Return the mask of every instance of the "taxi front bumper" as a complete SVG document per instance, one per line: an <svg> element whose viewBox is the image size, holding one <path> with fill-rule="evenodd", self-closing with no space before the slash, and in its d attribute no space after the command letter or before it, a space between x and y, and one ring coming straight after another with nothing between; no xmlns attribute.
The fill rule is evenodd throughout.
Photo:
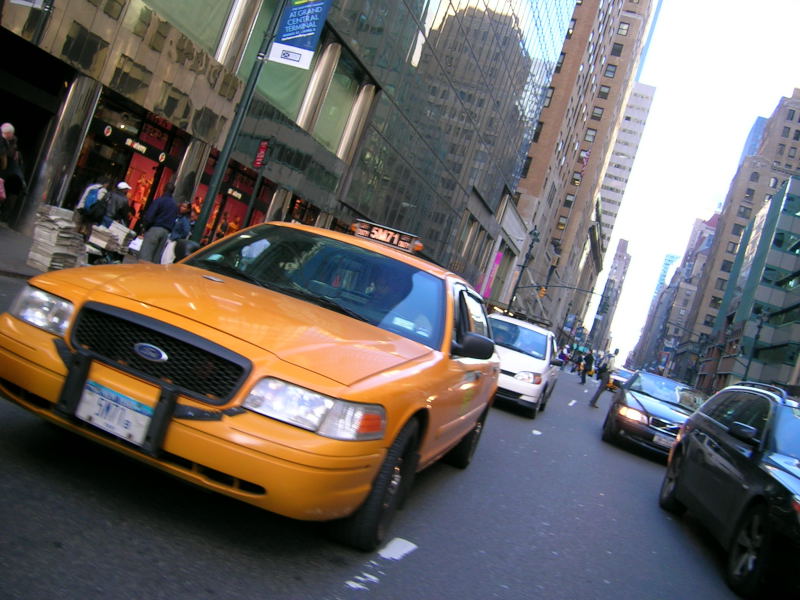
<svg viewBox="0 0 800 600"><path fill-rule="evenodd" d="M78 358L68 370L64 363L64 343L60 355L53 335L22 323L6 314L0 317L0 393L27 410L62 427L192 483L290 518L323 521L347 516L360 506L369 491L376 472L384 460L386 450L373 443L366 443L362 454L355 450L354 442L330 440L246 410L212 411L198 410L179 395L160 389L150 390L153 401L153 424L144 443L136 445L92 425L75 415L87 380L97 381L130 397L143 395L153 383L138 381L129 374L85 358ZM307 440L306 447L292 441Z"/></svg>

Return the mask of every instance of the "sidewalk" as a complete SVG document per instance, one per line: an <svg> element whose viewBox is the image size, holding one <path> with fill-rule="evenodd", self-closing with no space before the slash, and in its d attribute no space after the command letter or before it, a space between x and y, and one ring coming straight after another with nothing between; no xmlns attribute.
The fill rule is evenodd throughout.
<svg viewBox="0 0 800 600"><path fill-rule="evenodd" d="M42 272L40 270L30 267L26 263L27 257L32 244L32 238L8 227L5 223L0 223L0 276L27 278Z"/></svg>

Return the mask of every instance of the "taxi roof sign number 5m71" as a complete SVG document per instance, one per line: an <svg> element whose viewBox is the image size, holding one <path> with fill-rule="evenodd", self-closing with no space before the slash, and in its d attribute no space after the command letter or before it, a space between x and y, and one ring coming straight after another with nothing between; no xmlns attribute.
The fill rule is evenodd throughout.
<svg viewBox="0 0 800 600"><path fill-rule="evenodd" d="M309 69L316 48L331 5L333 0L290 0L287 4L284 0L285 8L273 43L268 56L268 60L304 69Z"/></svg>
<svg viewBox="0 0 800 600"><path fill-rule="evenodd" d="M356 220L351 228L355 236L366 238L386 244L405 251L411 253L422 250L422 245L417 236L382 225L363 220Z"/></svg>

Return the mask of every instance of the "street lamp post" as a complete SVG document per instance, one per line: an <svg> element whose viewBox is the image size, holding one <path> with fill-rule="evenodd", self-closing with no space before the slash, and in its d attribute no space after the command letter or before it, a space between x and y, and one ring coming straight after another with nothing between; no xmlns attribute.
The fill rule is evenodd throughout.
<svg viewBox="0 0 800 600"><path fill-rule="evenodd" d="M267 55L271 43L276 34L280 17L287 5L289 0L281 0L271 17L270 23L266 30L240 101L236 107L234 117L224 144L221 150L211 177L200 213L193 229L192 238L195 242L201 242L215 199L218 193L242 124L252 102L257 82Z"/></svg>
<svg viewBox="0 0 800 600"><path fill-rule="evenodd" d="M769 315L766 315L762 312L757 312L757 327L753 342L748 355L748 359L743 377L743 380L747 381L750 368L755 351L756 346L760 338L761 331L764 324L768 319Z"/></svg>
<svg viewBox="0 0 800 600"><path fill-rule="evenodd" d="M529 233L530 241L525 258L514 286L509 304L509 309L513 309L516 298L517 291L520 286L522 276L531 260L533 247L539 240L539 232L535 224L533 228Z"/></svg>

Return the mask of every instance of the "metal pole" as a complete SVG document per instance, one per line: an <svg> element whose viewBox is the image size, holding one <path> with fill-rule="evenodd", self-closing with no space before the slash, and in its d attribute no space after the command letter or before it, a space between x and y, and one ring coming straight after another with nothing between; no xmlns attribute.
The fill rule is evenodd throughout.
<svg viewBox="0 0 800 600"><path fill-rule="evenodd" d="M752 362L756 346L759 340L762 327L765 319L763 315L759 315L758 320L756 332L753 343L750 350L746 367L743 377L743 380L747 380L749 372L750 367Z"/></svg>
<svg viewBox="0 0 800 600"><path fill-rule="evenodd" d="M290 0L281 0L280 4L272 15L269 25L265 33L254 64L251 70L241 99L235 110L234 118L222 149L220 153L211 178L203 205L192 233L192 239L199 243L202 238L212 207L218 193L242 124L251 104L257 82L270 45L275 35L279 20Z"/></svg>
<svg viewBox="0 0 800 600"><path fill-rule="evenodd" d="M528 265L532 255L533 246L539 239L537 226L535 224L534 227L529 234L531 239L525 258L518 277L513 288L509 304L509 309L513 311L513 306L516 298L516 294L521 282L522 276Z"/></svg>

